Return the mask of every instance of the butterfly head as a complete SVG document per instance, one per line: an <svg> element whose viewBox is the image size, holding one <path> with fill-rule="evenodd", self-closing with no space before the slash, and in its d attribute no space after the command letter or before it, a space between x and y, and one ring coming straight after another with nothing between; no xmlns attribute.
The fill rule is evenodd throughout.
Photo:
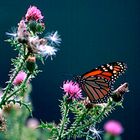
<svg viewBox="0 0 140 140"><path fill-rule="evenodd" d="M77 81L75 82L81 83L81 76L75 76L73 78Z"/></svg>

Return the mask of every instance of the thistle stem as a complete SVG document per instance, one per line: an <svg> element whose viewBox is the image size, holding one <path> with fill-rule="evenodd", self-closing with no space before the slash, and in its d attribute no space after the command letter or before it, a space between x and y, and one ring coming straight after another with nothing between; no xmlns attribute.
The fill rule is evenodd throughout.
<svg viewBox="0 0 140 140"><path fill-rule="evenodd" d="M94 126L100 119L100 117L101 119L104 114L106 110L112 103L113 102L109 100L109 102L106 107L105 106L103 110L97 117L96 119L95 117L95 123Z"/></svg>
<svg viewBox="0 0 140 140"><path fill-rule="evenodd" d="M87 113L88 113L89 109L86 109L86 110L79 118L76 122L76 125L74 122L73 125L70 129L70 131L68 131L65 135L65 136L69 135L73 136L77 130L77 127L79 123L83 120ZM79 130L79 129L78 128L78 130Z"/></svg>
<svg viewBox="0 0 140 140"><path fill-rule="evenodd" d="M64 115L62 119L62 123L59 134L58 138L55 140L60 140L64 139L63 136L65 123L66 122L69 110L69 106L68 103L65 103L65 110Z"/></svg>
<svg viewBox="0 0 140 140"><path fill-rule="evenodd" d="M5 89L4 94L1 101L0 106L1 109L2 105L6 104L5 103L5 99L8 93L8 92L10 89L15 78L19 72L22 68L25 62L28 57L29 54L27 54L24 58L24 59L20 64L20 65L15 73L13 73L13 76L10 80L8 84Z"/></svg>
<svg viewBox="0 0 140 140"><path fill-rule="evenodd" d="M11 79L6 88L4 92L4 94L2 98L2 100L0 104L0 109L2 106L5 102L4 102L8 92L11 87L14 80L16 76L20 70L22 66L22 64L18 69L14 74L14 75Z"/></svg>
<svg viewBox="0 0 140 140"><path fill-rule="evenodd" d="M112 105L112 101L109 101L109 103L107 105L102 111L96 118L85 125L83 126L78 127L78 129L82 130L81 131L87 128L92 125L94 125L95 126L98 121L102 118L107 108L111 105Z"/></svg>

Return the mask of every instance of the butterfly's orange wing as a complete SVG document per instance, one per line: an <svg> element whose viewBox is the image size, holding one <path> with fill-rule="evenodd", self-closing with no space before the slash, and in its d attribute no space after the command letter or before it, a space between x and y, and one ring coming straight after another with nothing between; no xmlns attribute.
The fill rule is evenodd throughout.
<svg viewBox="0 0 140 140"><path fill-rule="evenodd" d="M96 103L101 103L106 102L108 97L112 91L113 89L113 84L115 81L126 69L127 68L125 63L121 62L114 62L112 63L107 64L97 67L99 68L94 69L89 72L86 73L81 76L81 81L80 81L82 89L85 91L91 102Z"/></svg>

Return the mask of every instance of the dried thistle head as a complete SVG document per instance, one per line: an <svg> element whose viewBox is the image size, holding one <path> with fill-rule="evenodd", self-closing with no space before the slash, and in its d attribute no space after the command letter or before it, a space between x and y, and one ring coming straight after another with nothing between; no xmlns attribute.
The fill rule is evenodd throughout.
<svg viewBox="0 0 140 140"><path fill-rule="evenodd" d="M27 48L29 52L29 53L33 54L31 53L39 53L40 52L38 48L38 46L43 45L45 45L47 42L47 40L43 38L39 39L39 37L37 36L35 37L29 37L28 40L27 44Z"/></svg>
<svg viewBox="0 0 140 140"><path fill-rule="evenodd" d="M6 121L4 117L2 116L0 116L0 132L6 131Z"/></svg>
<svg viewBox="0 0 140 140"><path fill-rule="evenodd" d="M17 36L18 41L21 43L27 43L28 38L29 36L29 32L27 30L27 25L26 25L24 20L22 19L18 25Z"/></svg>
<svg viewBox="0 0 140 140"><path fill-rule="evenodd" d="M112 97L113 101L118 102L119 102L123 99L123 95L127 92L129 92L128 85L128 83L125 83L121 85L114 91L113 92Z"/></svg>
<svg viewBox="0 0 140 140"><path fill-rule="evenodd" d="M33 54L36 53L34 54L38 53L37 45L39 45L39 39L36 35L36 37L29 37L28 39L27 46L26 46L28 50L29 53Z"/></svg>
<svg viewBox="0 0 140 140"><path fill-rule="evenodd" d="M20 105L16 103L17 104L15 104L11 102L12 103L7 104L4 106L3 107L3 112L7 114L8 114L13 110L18 110L20 107Z"/></svg>

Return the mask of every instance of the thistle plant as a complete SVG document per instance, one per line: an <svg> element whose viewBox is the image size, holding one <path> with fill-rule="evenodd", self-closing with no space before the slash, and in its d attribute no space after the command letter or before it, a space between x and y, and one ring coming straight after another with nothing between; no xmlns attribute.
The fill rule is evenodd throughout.
<svg viewBox="0 0 140 140"><path fill-rule="evenodd" d="M84 138L87 140L92 140L101 139L100 133L101 135L102 131L96 129L96 126L116 108L118 107L122 107L122 97L123 99L122 93L128 92L128 85L129 84L125 83L120 86L113 92L112 97L109 98L107 103L97 104L95 104L91 103L89 99L87 98L82 97L82 92L77 82L67 81L63 83L63 85L62 89L63 89L65 93L63 97L63 100L59 101L61 102L60 106L61 114L62 117L59 124L58 125L46 123L42 123L39 127L43 128L49 132L50 132L50 139L54 139L59 140L69 139L74 138L72 139L80 138ZM114 139L106 138L105 136L105 140L112 140ZM71 120L71 116L75 116L72 118Z"/></svg>
<svg viewBox="0 0 140 140"><path fill-rule="evenodd" d="M115 120L109 120L109 121L105 123L104 128L104 129L106 132L104 135L104 140L121 140L121 137L119 135L123 132L123 128L120 122L119 122Z"/></svg>
<svg viewBox="0 0 140 140"><path fill-rule="evenodd" d="M24 97L24 92L26 92L28 84L31 82L32 78L36 78L35 77L40 71L36 62L36 58L42 61L42 64L46 58L50 56L52 60L52 55L56 55L57 50L58 49L54 46L59 44L58 39L60 42L60 38L58 38L52 39L53 35L57 35L57 32L51 34L42 38L39 37L40 33L41 35L45 29L45 25L42 20L43 20L43 15L42 17L41 11L34 6L31 6L28 10L25 16L18 24L18 26L16 32L10 33L5 33L10 36L10 39L5 40L12 45L14 48L14 50L18 51L18 56L14 59L12 59L12 64L14 68L11 69L10 74L10 78L5 89L3 89L3 95L1 98L0 108L6 104L7 103L11 102L15 103L17 102L21 104L22 104L22 100L18 98L22 96Z"/></svg>
<svg viewBox="0 0 140 140"><path fill-rule="evenodd" d="M117 107L122 107L124 93L128 91L128 84L124 83L111 93L106 103L92 103L88 97L83 97L81 86L77 82L66 80L61 87L63 94L62 100L60 100L60 108L61 118L59 123L57 124L52 120L53 123L49 122L40 122L33 117L32 112L32 104L29 97L31 90L31 82L33 78L36 78L37 74L41 71L36 61L39 60L44 64L44 62L49 56L52 60L58 49L56 47L60 45L61 39L57 31L56 32L48 33L43 37L39 37L45 30L45 24L43 21L44 17L41 12L38 8L34 6L30 6L25 15L18 24L18 26L15 31L10 33L9 32L5 33L10 37L6 41L18 52L18 56L11 60L12 64L12 68L10 71L10 77L5 88L1 90L0 99L0 139L5 140L56 140L75 139L79 138L83 138L87 140L92 140L101 139L100 133L103 132L96 129L97 125L106 117ZM29 115L32 117L28 120ZM107 140L107 137L104 138Z"/></svg>
<svg viewBox="0 0 140 140"><path fill-rule="evenodd" d="M4 122L3 116L8 116L6 115L8 114L5 115L5 109L10 110L9 116L5 118L17 118L19 114L19 116L24 122L18 122L24 124L27 117L30 114L26 112L24 108L30 112L31 115L32 111L32 107L31 103L29 99L29 95L28 91L31 83L31 80L36 77L39 72L41 72L36 61L37 59L40 60L44 65L44 61L49 57L51 57L51 60L53 55L56 55L57 50L56 46L59 46L61 39L60 40L57 30L56 32L48 33L42 38L38 37L44 32L45 28L45 25L43 21L43 17L41 12L38 8L34 6L30 6L25 16L21 20L18 24L18 26L14 31L9 33L9 32L5 33L10 37L5 41L8 42L14 49L14 50L18 52L18 56L16 58L12 59L11 60L12 64L12 68L9 73L10 77L8 82L7 80L7 86L0 92L2 93L0 102L0 106L1 110L4 114L2 113L1 119L3 119L0 121ZM17 104L20 106L21 110L21 114L15 113L16 112L13 108ZM6 127L3 127L3 122L1 128L6 129ZM13 111L14 110L14 113L11 113L11 107ZM8 123L9 123L9 119L6 119ZM25 118L23 113L26 113ZM15 123L13 122L11 121L11 123ZM8 130L8 125L7 128Z"/></svg>

